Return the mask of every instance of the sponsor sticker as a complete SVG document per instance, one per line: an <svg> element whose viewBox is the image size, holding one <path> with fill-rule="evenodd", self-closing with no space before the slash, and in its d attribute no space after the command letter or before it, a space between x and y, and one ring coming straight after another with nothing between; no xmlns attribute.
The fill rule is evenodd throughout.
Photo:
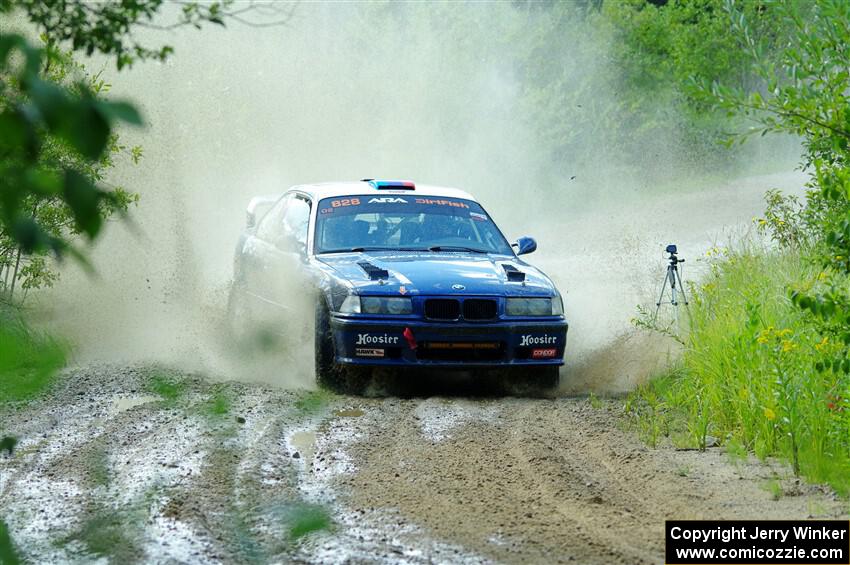
<svg viewBox="0 0 850 565"><path fill-rule="evenodd" d="M368 203L371 204L377 203L378 204L396 204L401 203L406 204L409 202L403 198L399 197L376 197L369 200Z"/></svg>
<svg viewBox="0 0 850 565"><path fill-rule="evenodd" d="M522 335L521 338L520 346L548 345L555 344L557 340L557 336L545 335L536 336L532 335Z"/></svg>
<svg viewBox="0 0 850 565"><path fill-rule="evenodd" d="M327 214L332 213L334 212L333 208L323 208L325 209L321 209L320 212L322 214Z"/></svg>
<svg viewBox="0 0 850 565"><path fill-rule="evenodd" d="M355 345L394 345L399 343L399 336L391 336L387 334L378 335L374 335L367 333L357 334L357 340Z"/></svg>
<svg viewBox="0 0 850 565"><path fill-rule="evenodd" d="M479 221L485 221L487 220L487 216L485 214L474 212L470 212L470 217L472 220Z"/></svg>
<svg viewBox="0 0 850 565"><path fill-rule="evenodd" d="M356 348L355 351L356 356L363 357L382 358L385 354L385 350L377 348Z"/></svg>
<svg viewBox="0 0 850 565"><path fill-rule="evenodd" d="M332 208L344 207L351 206L358 206L361 204L361 200L358 198L346 198L342 199L339 199L331 201Z"/></svg>
<svg viewBox="0 0 850 565"><path fill-rule="evenodd" d="M418 204L423 204L444 206L448 206L462 208L469 208L469 206L463 202L459 202L442 199L416 198L415 201Z"/></svg>
<svg viewBox="0 0 850 565"><path fill-rule="evenodd" d="M399 292L400 294L405 295L407 292L406 286L402 285L399 288Z"/></svg>
<svg viewBox="0 0 850 565"><path fill-rule="evenodd" d="M554 348L534 348L531 353L531 357L534 359L543 359L554 358L558 350Z"/></svg>

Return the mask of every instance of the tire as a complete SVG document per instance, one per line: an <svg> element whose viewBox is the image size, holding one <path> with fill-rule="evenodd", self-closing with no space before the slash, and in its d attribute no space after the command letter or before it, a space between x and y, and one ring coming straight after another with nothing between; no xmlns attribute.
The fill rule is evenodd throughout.
<svg viewBox="0 0 850 565"><path fill-rule="evenodd" d="M330 325L330 314L324 301L320 299L316 306L314 338L315 370L316 381L319 386L336 392L361 395L369 383L372 371L368 368L353 366L346 366L336 363L334 343Z"/></svg>
<svg viewBox="0 0 850 565"><path fill-rule="evenodd" d="M505 371L502 375L502 389L509 394L520 396L545 396L556 388L559 383L559 366L544 366L542 367L531 367L515 368Z"/></svg>
<svg viewBox="0 0 850 565"><path fill-rule="evenodd" d="M233 341L236 345L244 346L249 340L252 322L250 312L246 302L244 293L235 282L231 286L228 298L227 311L227 330Z"/></svg>
<svg viewBox="0 0 850 565"><path fill-rule="evenodd" d="M335 362L334 346L330 326L330 316L327 308L319 301L316 307L315 317L314 338L315 368L315 376L317 384L322 387L332 389L336 388L336 381L334 377L337 369Z"/></svg>
<svg viewBox="0 0 850 565"><path fill-rule="evenodd" d="M550 391L554 389L559 385L560 377L560 366L547 366L543 367L537 368L531 372L529 380L532 386L536 387L539 391L544 392Z"/></svg>

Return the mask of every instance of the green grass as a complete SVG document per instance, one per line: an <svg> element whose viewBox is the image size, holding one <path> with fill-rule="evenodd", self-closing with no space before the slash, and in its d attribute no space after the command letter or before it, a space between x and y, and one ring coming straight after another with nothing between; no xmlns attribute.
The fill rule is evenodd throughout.
<svg viewBox="0 0 850 565"><path fill-rule="evenodd" d="M850 495L850 378L843 371L816 371L815 364L833 353L832 345L823 341L807 314L791 303L788 290L812 285L819 272L800 254L746 248L713 261L710 274L691 293L689 333L684 337L685 350L680 363L635 392L626 402L626 409L640 435L653 446L662 437L678 438L689 446L704 448L707 435L718 437L733 457L741 458L748 452L760 457L777 456L787 460L795 472L811 481L829 483L841 494Z"/></svg>
<svg viewBox="0 0 850 565"><path fill-rule="evenodd" d="M11 538L8 527L4 521L0 518L0 564L5 565L16 565L22 562Z"/></svg>
<svg viewBox="0 0 850 565"><path fill-rule="evenodd" d="M29 327L17 311L3 307L0 311L0 404L30 400L45 391L56 379L57 371L65 365L67 348L64 343L45 332L37 331Z"/></svg>
<svg viewBox="0 0 850 565"><path fill-rule="evenodd" d="M315 414L327 406L333 397L332 393L322 390L304 392L295 402L295 408L304 414Z"/></svg>
<svg viewBox="0 0 850 565"><path fill-rule="evenodd" d="M85 554L98 557L107 557L111 563L128 563L137 562L143 553L136 535L137 527L128 521L139 517L135 516L129 517L120 512L103 509L88 518L81 524L80 528L61 541L59 545L66 545L72 542L82 543Z"/></svg>
<svg viewBox="0 0 850 565"><path fill-rule="evenodd" d="M761 485L761 488L770 494L772 499L776 501L781 499L784 495L784 491L779 480L774 478L767 481Z"/></svg>
<svg viewBox="0 0 850 565"><path fill-rule="evenodd" d="M230 397L224 390L217 389L212 394L206 405L206 413L212 416L223 416L228 414L231 409L231 402Z"/></svg>
<svg viewBox="0 0 850 565"><path fill-rule="evenodd" d="M98 445L81 453L83 466L86 472L86 476L93 486L108 486L110 482L109 460L107 450L102 446Z"/></svg>
<svg viewBox="0 0 850 565"><path fill-rule="evenodd" d="M149 378L146 387L148 391L161 397L166 404L173 404L182 398L186 391L186 385L176 377L157 370Z"/></svg>
<svg viewBox="0 0 850 565"><path fill-rule="evenodd" d="M287 517L287 523L290 539L296 540L313 532L330 529L332 525L330 515L326 509L320 505L310 504L300 504L291 508Z"/></svg>

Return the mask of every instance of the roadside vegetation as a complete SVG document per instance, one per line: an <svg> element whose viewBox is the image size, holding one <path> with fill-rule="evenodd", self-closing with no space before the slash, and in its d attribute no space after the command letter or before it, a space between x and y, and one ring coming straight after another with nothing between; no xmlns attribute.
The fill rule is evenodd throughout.
<svg viewBox="0 0 850 565"><path fill-rule="evenodd" d="M824 369L821 365L832 362L839 346L818 330L809 314L793 304L788 289L809 285L821 273L801 251L767 250L760 246L742 244L736 251L721 251L712 258L711 272L694 290L690 305L690 330L685 338L685 351L681 362L634 393L625 406L644 438L653 445L668 436L678 447L704 447L719 443L732 453L751 452L762 458L781 456L789 462L794 472L816 482L829 482L839 493L850 494L850 420L847 413L847 375L841 370Z"/></svg>
<svg viewBox="0 0 850 565"><path fill-rule="evenodd" d="M769 48L749 33L748 20L729 2L726 7L732 27L740 36L755 74L762 78L758 88L734 89L715 84L703 87L707 101L750 120L754 126L746 133L790 133L802 137L804 150L801 166L811 174L805 201L768 191L766 216L756 222L761 239L737 243L729 250L712 250L710 275L693 289L689 329L683 340L685 348L681 363L631 396L626 407L651 444L664 434L676 441L705 448L708 436L734 452L749 451L762 458L780 456L789 462L794 473L812 481L830 483L840 494L850 495L850 262L850 170L848 166L850 137L848 93L850 56L845 48L850 40L850 6L843 2L820 0L807 5L804 13L796 3L771 4L788 28L787 45L774 56L766 57Z"/></svg>
<svg viewBox="0 0 850 565"><path fill-rule="evenodd" d="M0 404L25 401L34 397L47 388L56 377L56 371L65 364L67 347L60 341L47 333L29 328L14 309L0 308Z"/></svg>

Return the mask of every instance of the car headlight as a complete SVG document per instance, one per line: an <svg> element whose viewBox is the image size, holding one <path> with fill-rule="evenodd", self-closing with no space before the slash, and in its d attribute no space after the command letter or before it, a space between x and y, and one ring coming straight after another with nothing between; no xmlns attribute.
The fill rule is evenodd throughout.
<svg viewBox="0 0 850 565"><path fill-rule="evenodd" d="M361 313L361 306L360 297L356 295L350 294L344 300L338 310L341 313L347 314L354 313Z"/></svg>
<svg viewBox="0 0 850 565"><path fill-rule="evenodd" d="M343 302L339 310L340 313L355 313L376 314L403 315L412 313L412 300L408 297L382 297L349 295Z"/></svg>
<svg viewBox="0 0 850 565"><path fill-rule="evenodd" d="M559 295L554 298L508 298L506 302L506 314L509 316L546 316L561 315L563 312L563 307Z"/></svg>
<svg viewBox="0 0 850 565"><path fill-rule="evenodd" d="M562 296L558 293L553 299L552 310L552 315L564 316L564 308Z"/></svg>
<svg viewBox="0 0 850 565"><path fill-rule="evenodd" d="M412 313L412 302L410 298L404 297L361 297L361 309L362 313L373 314L381 314L402 315Z"/></svg>

